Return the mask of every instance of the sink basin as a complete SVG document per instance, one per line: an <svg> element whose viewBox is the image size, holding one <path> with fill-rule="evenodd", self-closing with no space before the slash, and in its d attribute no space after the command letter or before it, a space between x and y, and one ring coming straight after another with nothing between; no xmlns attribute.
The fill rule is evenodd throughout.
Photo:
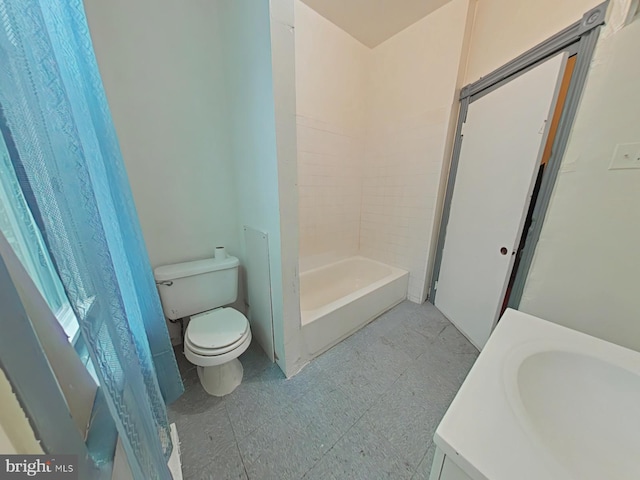
<svg viewBox="0 0 640 480"><path fill-rule="evenodd" d="M597 357L582 353L552 350L535 353L524 358L517 369L517 395L531 432L537 436L540 443L567 471L573 477L581 479L627 479L640 478L640 466L638 462L640 451L640 377L624 368Z"/></svg>
<svg viewBox="0 0 640 480"><path fill-rule="evenodd" d="M640 480L640 353L509 308L488 341L437 429L434 438L438 451L453 462L471 480Z"/></svg>

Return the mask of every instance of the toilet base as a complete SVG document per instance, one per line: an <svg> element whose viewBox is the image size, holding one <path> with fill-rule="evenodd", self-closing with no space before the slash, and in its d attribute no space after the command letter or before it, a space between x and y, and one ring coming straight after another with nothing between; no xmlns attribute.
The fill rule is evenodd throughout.
<svg viewBox="0 0 640 480"><path fill-rule="evenodd" d="M232 360L220 365L206 367L198 366L197 371L201 384L206 392L212 396L221 397L229 394L235 390L241 383L243 376L243 368L241 363L236 357Z"/></svg>

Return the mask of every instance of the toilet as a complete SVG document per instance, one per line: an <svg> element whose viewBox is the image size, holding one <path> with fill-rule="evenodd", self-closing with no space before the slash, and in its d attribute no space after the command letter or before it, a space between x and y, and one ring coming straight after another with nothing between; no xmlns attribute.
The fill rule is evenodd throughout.
<svg viewBox="0 0 640 480"><path fill-rule="evenodd" d="M248 347L252 338L249 322L241 312L226 306L234 302L237 298L239 260L235 257L228 256L222 259L214 258L162 266L154 268L154 275L159 292L165 316L172 320L191 317L184 336L184 352L187 359L197 366L197 372L204 390L211 395L219 397L229 394L241 383L243 376L243 368L238 358Z"/></svg>

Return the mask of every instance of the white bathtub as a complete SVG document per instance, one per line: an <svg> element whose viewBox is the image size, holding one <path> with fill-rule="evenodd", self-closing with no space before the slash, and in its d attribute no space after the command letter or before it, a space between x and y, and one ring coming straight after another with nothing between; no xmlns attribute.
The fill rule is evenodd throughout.
<svg viewBox="0 0 640 480"><path fill-rule="evenodd" d="M351 257L332 264L317 268L301 273L300 278L300 298L303 335L307 345L308 352L314 356L331 347L406 298L408 282L408 272L364 257Z"/></svg>

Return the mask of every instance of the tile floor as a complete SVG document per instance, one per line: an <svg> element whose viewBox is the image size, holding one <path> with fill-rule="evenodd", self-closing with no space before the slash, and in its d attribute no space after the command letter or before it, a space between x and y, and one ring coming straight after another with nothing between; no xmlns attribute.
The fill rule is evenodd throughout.
<svg viewBox="0 0 640 480"><path fill-rule="evenodd" d="M243 383L231 394L221 399L208 396L200 386L195 369L178 350L177 354L186 389L185 394L169 408L170 422L176 422L181 442L184 479L323 480L428 479L434 449L432 437L439 422L478 355L474 347L430 304L418 305L405 301L313 361L299 374L287 381L277 366L269 362L258 346L252 345L240 358L245 371Z"/></svg>

